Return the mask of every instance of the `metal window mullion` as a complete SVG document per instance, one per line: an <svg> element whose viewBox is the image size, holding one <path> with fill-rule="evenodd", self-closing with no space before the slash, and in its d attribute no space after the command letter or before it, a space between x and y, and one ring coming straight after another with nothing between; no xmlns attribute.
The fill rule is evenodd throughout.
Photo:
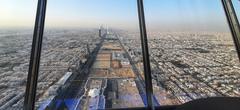
<svg viewBox="0 0 240 110"><path fill-rule="evenodd" d="M229 26L232 34L233 38L235 44L239 59L240 59L240 28L238 19L232 3L232 0L222 0L223 7L226 15Z"/></svg>
<svg viewBox="0 0 240 110"><path fill-rule="evenodd" d="M144 68L144 72L146 88L144 89L146 89L147 103L147 107L148 109L152 109L152 110L154 109L153 100L153 92L152 83L151 72L149 56L148 45L147 34L146 29L145 18L144 11L143 0L137 0L138 12L139 22L140 32L142 48L143 60Z"/></svg>
<svg viewBox="0 0 240 110"><path fill-rule="evenodd" d="M42 44L42 42L44 27L45 17L47 0L38 0L37 12L36 14L34 30L32 45L29 68L27 82L25 95L24 104L23 110L34 110L35 99L37 86L38 76L40 60Z"/></svg>

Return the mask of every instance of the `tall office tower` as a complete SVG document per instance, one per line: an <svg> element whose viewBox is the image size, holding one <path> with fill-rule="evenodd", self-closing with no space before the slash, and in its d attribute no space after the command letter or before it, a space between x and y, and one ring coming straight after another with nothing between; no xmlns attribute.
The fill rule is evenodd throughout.
<svg viewBox="0 0 240 110"><path fill-rule="evenodd" d="M99 37L102 37L101 27L100 26L99 33Z"/></svg>
<svg viewBox="0 0 240 110"><path fill-rule="evenodd" d="M106 28L106 33L109 34L108 27L107 25Z"/></svg>
<svg viewBox="0 0 240 110"><path fill-rule="evenodd" d="M89 56L90 52L91 54L89 44L87 42L87 53Z"/></svg>

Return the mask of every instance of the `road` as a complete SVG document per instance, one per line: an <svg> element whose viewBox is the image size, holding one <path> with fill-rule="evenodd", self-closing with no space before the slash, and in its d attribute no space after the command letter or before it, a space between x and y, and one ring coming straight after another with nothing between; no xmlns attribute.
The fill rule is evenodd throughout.
<svg viewBox="0 0 240 110"><path fill-rule="evenodd" d="M131 65L135 75L136 75L137 79L136 77L135 82L139 91L140 94L145 106L147 106L146 90L145 81L142 77L140 72L139 71L139 70L136 66L129 54L123 45L119 38L118 39L118 40L121 46L125 52L126 53ZM160 105L156 97L153 95L153 102L155 106L160 106Z"/></svg>
<svg viewBox="0 0 240 110"><path fill-rule="evenodd" d="M92 98L88 98L89 87L87 86L89 81L93 77L89 77L89 72L93 64L96 60L98 54L100 50L103 45L106 35L104 35L104 36L101 40L101 41L98 45L89 56L87 59L86 63L80 68L72 72L76 74L74 74L68 79L68 83L65 85L65 90L63 86L63 88L60 92L54 99L51 103L49 107L52 110L64 109L64 108L72 110L81 109L82 109L83 106L88 108L88 109L92 107L94 108L103 109L105 108L105 99L103 94L106 87L106 85L107 79L103 77L104 78L99 77L100 79L104 79L106 80L102 87L101 88L101 92L98 97ZM146 107L147 105L146 92L144 80L140 74L140 73L130 56L118 38L118 41L126 54L130 62L133 71L136 77L135 80L136 85L143 102ZM155 96L153 96L153 99L155 106L160 106ZM88 103L94 103L96 100L98 104L94 106L92 106L93 104L88 105L90 104Z"/></svg>
<svg viewBox="0 0 240 110"><path fill-rule="evenodd" d="M82 97L85 91L85 89L84 87L88 79L88 74L89 70L93 64L96 59L97 54L102 46L102 44L104 41L104 37L103 37L98 45L89 56L87 59L87 60L84 65L74 72L76 74L74 74L69 78L67 83L65 89L62 89L60 92L49 105L49 108L52 110L57 110L61 108L67 108L71 110L75 109L78 105L81 99L81 95Z"/></svg>

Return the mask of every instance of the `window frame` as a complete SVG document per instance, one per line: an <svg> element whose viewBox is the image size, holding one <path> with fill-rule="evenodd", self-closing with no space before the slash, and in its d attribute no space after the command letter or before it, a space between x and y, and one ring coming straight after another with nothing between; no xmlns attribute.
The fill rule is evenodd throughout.
<svg viewBox="0 0 240 110"><path fill-rule="evenodd" d="M30 61L29 66L27 81L26 89L25 94L23 110L33 110L35 105L35 99L37 86L37 82L39 70L40 59L41 55L42 44L43 32L44 32L45 16L46 10L47 0L38 0L36 16L35 21L34 31L32 45Z"/></svg>
<svg viewBox="0 0 240 110"><path fill-rule="evenodd" d="M39 66L41 55L42 41L44 29L47 0L38 0L38 4L36 14L34 30L32 45L31 55L30 59L27 83L25 94L23 110L33 110L35 105L35 99L37 86L37 82L39 70ZM137 0L138 15L139 21L139 27L140 31L141 41L143 56L143 61L144 71L146 90L147 99L147 103L148 103L145 109L151 109L157 108L162 109L172 109L176 108L177 105L156 107L153 101L153 94L152 81L149 56L148 50L147 33L145 21L144 10L144 5L143 0ZM231 33L233 37L234 43L236 47L238 55L239 60L240 58L240 29L239 22L238 20L231 0L221 0L224 9ZM135 110L139 109L143 109L145 108L125 108L127 109L131 109ZM109 109L112 110L119 110L117 109Z"/></svg>
<svg viewBox="0 0 240 110"><path fill-rule="evenodd" d="M240 58L240 27L238 19L234 8L232 0L222 0L223 7L225 12L229 27L230 27L230 29L233 39L238 55L239 60Z"/></svg>

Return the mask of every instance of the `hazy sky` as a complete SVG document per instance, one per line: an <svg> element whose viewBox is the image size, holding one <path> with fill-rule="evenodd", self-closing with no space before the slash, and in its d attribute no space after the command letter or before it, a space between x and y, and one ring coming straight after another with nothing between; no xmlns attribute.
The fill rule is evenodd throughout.
<svg viewBox="0 0 240 110"><path fill-rule="evenodd" d="M102 24L107 24L111 27L125 29L138 29L138 22L136 0L48 0L47 8L46 21L46 27L97 27ZM224 31L228 29L226 19L222 7L220 0L144 0L145 6L145 13L148 30L175 31ZM37 0L0 0L0 27L33 27L35 18L35 13L37 4Z"/></svg>
<svg viewBox="0 0 240 110"><path fill-rule="evenodd" d="M32 27L34 22L35 16L36 7L37 3L37 0L0 0L0 28L7 27Z"/></svg>

